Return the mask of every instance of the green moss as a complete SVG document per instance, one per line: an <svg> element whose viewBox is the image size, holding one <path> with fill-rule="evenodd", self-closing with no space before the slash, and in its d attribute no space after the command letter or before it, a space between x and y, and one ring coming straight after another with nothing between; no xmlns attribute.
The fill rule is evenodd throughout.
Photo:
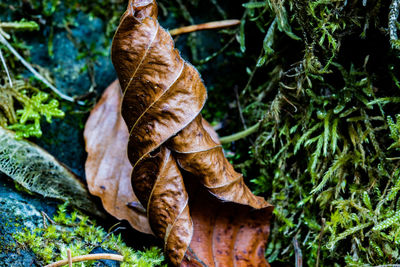
<svg viewBox="0 0 400 267"><path fill-rule="evenodd" d="M218 42L223 48L214 55L218 47L205 56L202 52L201 33L191 34L190 38L180 37L177 43L187 40L182 53L200 68L207 82L212 76L207 106L203 113L209 121L223 126L222 135L242 131L244 124L239 118L239 104L247 126L259 124L259 128L248 139L228 145L230 158L251 181L255 193L265 196L275 207L275 216L266 256L271 263L293 264L295 253L292 241L297 240L303 255L303 259L308 265L333 266L358 266L363 263L371 265L396 263L399 259L400 227L399 218L400 202L399 139L400 128L398 103L400 99L398 38L397 34L399 1L361 0L350 1L300 0L257 0L242 4L214 0L209 2L192 0L188 1L160 1L160 15L177 19L183 26L198 21L202 3L214 18L199 18L210 21L224 18L242 18L241 27L218 33ZM32 1L28 4L47 21L46 27L57 25L78 27L75 15L82 11L105 20L104 31L110 39L125 7L120 1ZM74 235L85 234L90 242L98 242L98 236L87 234L86 225L78 226ZM93 57L102 52L80 45L80 57ZM67 232L58 234L51 230L47 235L71 242L75 239ZM236 101L233 91L234 87L242 88ZM65 16L60 23L56 10L64 12ZM57 219L62 224L70 218L61 216ZM13 43L16 48L25 49L22 43ZM16 1L17 6L18 11L22 6L22 1ZM211 12L222 10L220 17Z"/></svg>
<svg viewBox="0 0 400 267"><path fill-rule="evenodd" d="M112 233L108 233L102 228L96 225L96 223L88 217L76 211L68 214L67 203L59 206L57 214L53 218L54 222L46 221L52 223L45 227L33 229L33 233L26 228L12 236L17 240L19 245L26 246L34 252L41 264L47 264L67 258L67 249L70 249L72 256L76 256L89 254L95 248L100 247L105 250L112 250L124 256L124 260L121 266L160 266L164 261L164 257L160 249L155 247L141 251L136 251L126 245L122 240L120 235L115 235ZM84 266L92 266L92 262L83 262Z"/></svg>
<svg viewBox="0 0 400 267"><path fill-rule="evenodd" d="M397 235L400 231L399 214L399 131L398 110L399 95L398 84L399 74L393 70L398 68L399 53L390 47L396 32L393 28L391 37L380 31L385 25L382 19L391 11L391 26L397 20L398 10L394 11L393 4L376 1L355 1L351 4L347 1L268 1L246 3L251 20L264 24L264 56L273 49L275 53L267 57L259 71L264 71L265 76L259 81L253 81L242 96L245 116L255 123L261 120L261 125L252 148L252 156L238 167L252 170L254 191L267 197L276 207L274 212L276 216L267 253L268 261L289 263L293 262L295 254L292 243L294 237L302 248L303 258L308 265L313 266L318 262L321 266L373 264L396 264L400 259ZM279 32L269 37L277 19ZM291 33L302 38L292 38Z"/></svg>
<svg viewBox="0 0 400 267"><path fill-rule="evenodd" d="M32 136L39 137L42 135L41 126L41 118L44 117L48 123L52 123L52 118L64 118L64 112L58 108L59 104L57 100L53 99L49 99L49 94L43 92L29 84L23 81L15 81L13 87L8 85L0 86L1 91L0 96L0 123L1 126L16 131L16 138L28 138Z"/></svg>

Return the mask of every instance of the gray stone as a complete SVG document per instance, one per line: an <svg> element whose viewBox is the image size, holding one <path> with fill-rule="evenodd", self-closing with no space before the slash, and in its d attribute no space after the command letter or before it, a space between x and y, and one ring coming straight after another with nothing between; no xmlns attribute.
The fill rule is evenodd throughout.
<svg viewBox="0 0 400 267"><path fill-rule="evenodd" d="M55 212L56 202L49 200L44 201L41 199L18 191L14 189L14 186L7 177L0 173L0 266L38 266L36 263L34 254L29 250L24 249L18 245L13 237L14 234L25 229L32 231L38 227L43 227L43 219L41 213L41 211L45 212L51 216Z"/></svg>

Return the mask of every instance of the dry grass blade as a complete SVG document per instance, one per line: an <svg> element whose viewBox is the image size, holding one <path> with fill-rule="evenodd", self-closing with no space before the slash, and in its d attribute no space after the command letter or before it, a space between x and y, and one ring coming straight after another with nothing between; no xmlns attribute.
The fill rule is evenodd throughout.
<svg viewBox="0 0 400 267"><path fill-rule="evenodd" d="M9 71L7 67L6 61L5 61L1 48L0 50L0 58L3 66L7 75L9 81L10 87L13 87L12 79L11 79Z"/></svg>

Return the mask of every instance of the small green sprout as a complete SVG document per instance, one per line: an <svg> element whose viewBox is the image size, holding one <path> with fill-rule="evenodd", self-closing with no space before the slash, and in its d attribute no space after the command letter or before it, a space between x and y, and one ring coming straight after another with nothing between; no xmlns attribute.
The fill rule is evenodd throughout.
<svg viewBox="0 0 400 267"><path fill-rule="evenodd" d="M62 110L59 109L59 101L50 98L49 94L43 92L27 83L20 81L16 81L13 87L7 85L1 87L0 98L8 101L0 101L0 118L1 126L15 131L17 139L28 138L34 136L38 138L42 136L41 123L41 118L44 117L48 123L52 123L52 118L63 118L65 114ZM16 105L19 109L15 110Z"/></svg>

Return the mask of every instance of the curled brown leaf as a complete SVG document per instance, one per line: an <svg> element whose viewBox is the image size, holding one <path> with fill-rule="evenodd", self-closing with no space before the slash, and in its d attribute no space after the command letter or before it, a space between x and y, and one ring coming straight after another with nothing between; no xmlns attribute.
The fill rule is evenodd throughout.
<svg viewBox="0 0 400 267"><path fill-rule="evenodd" d="M200 188L191 194L193 201L190 202L191 214L194 224L194 234L189 247L187 254L180 266L269 266L266 261L264 256L265 248L265 242L269 235L269 228L272 211L272 206L261 209L254 209L246 205L242 205L232 202L221 202L216 197L208 194L204 189Z"/></svg>
<svg viewBox="0 0 400 267"><path fill-rule="evenodd" d="M206 100L206 90L196 69L181 58L170 35L157 23L157 7L154 0L131 0L114 37L112 48L112 59L120 81L123 95L121 112L129 130L128 157L133 167L131 179L134 192L146 210L150 226L155 235L164 239L165 250L173 264L178 265L184 261L195 263L192 259L187 261L192 253L206 259L210 253L202 254L200 245L195 242L196 238L208 236L200 230L214 225L201 219L208 207L212 212L210 217L216 222L215 227L232 227L239 230L231 241L228 236L222 236L228 247L218 246L226 250L228 257L239 257L234 262L240 266L249 261L261 266L267 264L262 255L269 230L269 220L273 207L262 198L253 195L243 180L243 176L236 172L224 156L222 148L213 131L199 114ZM189 205L192 196L187 191L191 189L186 185L188 176L200 182L203 188L207 189L205 196L214 197L214 202L207 201L207 197L201 197L202 204L195 205L191 211ZM260 234L246 242L246 234L255 232ZM234 220L226 220L235 210L240 212ZM210 266L218 265L219 260L207 260ZM243 244L247 249L240 248ZM227 207L234 204L234 208Z"/></svg>

